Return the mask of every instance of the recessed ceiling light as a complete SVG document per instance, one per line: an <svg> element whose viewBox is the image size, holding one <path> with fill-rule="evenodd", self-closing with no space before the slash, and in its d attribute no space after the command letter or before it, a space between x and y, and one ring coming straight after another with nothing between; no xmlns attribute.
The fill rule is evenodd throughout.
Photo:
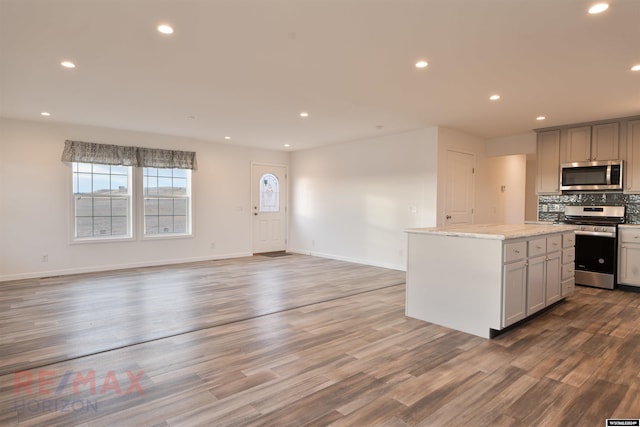
<svg viewBox="0 0 640 427"><path fill-rule="evenodd" d="M157 29L160 33L167 34L172 34L174 33L174 29L170 26L166 24L162 24L157 27Z"/></svg>
<svg viewBox="0 0 640 427"><path fill-rule="evenodd" d="M489 99L493 101L498 100L501 98L500 95L496 94L489 96Z"/></svg>
<svg viewBox="0 0 640 427"><path fill-rule="evenodd" d="M419 60L421 61L416 62L415 67L418 68L426 68L428 66L428 62L423 60Z"/></svg>
<svg viewBox="0 0 640 427"><path fill-rule="evenodd" d="M232 138L229 136L225 136L224 138L225 140L229 140Z"/></svg>
<svg viewBox="0 0 640 427"><path fill-rule="evenodd" d="M546 117L544 116L539 116L535 118L537 119L535 120L541 121L546 119Z"/></svg>
<svg viewBox="0 0 640 427"><path fill-rule="evenodd" d="M76 66L73 62L67 61L62 61L60 65L66 68L75 68Z"/></svg>
<svg viewBox="0 0 640 427"><path fill-rule="evenodd" d="M305 112L301 112L300 115L302 117L308 117L309 115L309 113Z"/></svg>
<svg viewBox="0 0 640 427"><path fill-rule="evenodd" d="M47 112L44 111L39 114L42 116L48 117L52 115L48 112Z"/></svg>
<svg viewBox="0 0 640 427"><path fill-rule="evenodd" d="M609 4L605 3L597 3L589 8L588 11L589 14L597 14L601 13L605 11L609 8Z"/></svg>
<svg viewBox="0 0 640 427"><path fill-rule="evenodd" d="M640 71L640 64L636 64L638 65L635 65L631 67L631 71Z"/></svg>
<svg viewBox="0 0 640 427"><path fill-rule="evenodd" d="M288 148L289 146L290 148L290 144L284 144L283 146Z"/></svg>

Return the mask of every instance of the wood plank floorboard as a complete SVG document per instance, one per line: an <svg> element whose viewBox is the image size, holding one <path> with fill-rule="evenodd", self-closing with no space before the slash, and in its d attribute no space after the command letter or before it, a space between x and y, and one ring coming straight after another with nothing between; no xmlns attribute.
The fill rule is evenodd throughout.
<svg viewBox="0 0 640 427"><path fill-rule="evenodd" d="M18 373L12 371L0 376L0 426L387 426L391 427L468 425L481 426L603 426L606 418L640 418L640 294L578 287L574 295L540 316L490 341L404 316L405 284L383 286L367 292L360 276L347 273L350 266L297 256L263 259L278 263L303 258L298 267L306 272L317 260L320 286L309 275L292 292L299 307L197 329L189 332L47 364ZM55 287L66 297L67 310L55 316L51 305L55 293L42 284L26 284L32 290L10 300L22 308L43 306L46 316L23 320L31 325L13 332L3 311L0 327L14 340L20 349L1 354L6 367L26 361L46 363L50 349L60 355L74 354L75 339L61 340L65 328L75 325L76 318L91 319L90 311L101 304L84 305L87 314L73 304L73 290L83 289L77 303L87 302L85 293L94 287L115 293L116 282L149 284L149 291L131 291L123 305L131 309L145 303L134 299L153 294L151 284L163 276L176 278L175 283L199 282L188 300L197 306L196 325L214 322L214 316L203 315L210 292L203 288L217 273L198 263L195 277L183 266L161 268L150 277L143 271L88 275L80 283L57 278ZM323 292L326 300L312 303L308 295L329 281L331 264L343 275L339 288ZM169 329L160 318L139 324L129 337L143 336L157 326ZM230 268L241 272L240 264L247 262L250 274L259 275L258 261L253 258L229 262ZM36 342L41 336L45 344L31 348L20 342L20 330ZM295 267L290 265L271 282L293 280ZM223 285L228 301L239 299L231 285ZM177 319L169 304L163 302L162 316ZM251 289L238 285L236 292L250 299ZM30 330L47 318L46 333ZM349 279L360 293L348 295ZM168 293L178 298L167 284L159 284ZM260 280L237 273L241 281ZM92 393L90 373L95 372L95 388ZM377 274L365 275L364 281L373 281ZM105 328L116 337L124 332ZM126 319L140 319L137 312ZM219 272L228 279L233 273ZM218 310L224 320L228 312Z"/></svg>
<svg viewBox="0 0 640 427"><path fill-rule="evenodd" d="M0 373L13 372L99 352L277 312L398 284L405 282L404 272L327 259L292 254L285 257L270 258L262 256L109 272L6 282L0 284Z"/></svg>

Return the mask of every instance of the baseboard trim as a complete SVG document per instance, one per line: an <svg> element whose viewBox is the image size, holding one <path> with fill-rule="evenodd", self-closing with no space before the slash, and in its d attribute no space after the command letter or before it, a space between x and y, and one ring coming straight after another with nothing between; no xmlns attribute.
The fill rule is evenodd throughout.
<svg viewBox="0 0 640 427"><path fill-rule="evenodd" d="M252 252L242 252L240 253L235 253L212 256L161 260L149 262L141 262L100 266L93 266L63 269L57 270L51 270L0 276L0 282L19 280L34 279L48 277L99 272L138 268L151 267L165 265L169 265L184 264L193 262L197 262L219 260L252 256Z"/></svg>
<svg viewBox="0 0 640 427"><path fill-rule="evenodd" d="M373 261L343 256L338 255L319 252L304 250L292 249L290 248L286 251L293 253L312 256L349 262L353 263L366 265L401 271L406 271L406 266L401 266L393 264L372 262Z"/></svg>

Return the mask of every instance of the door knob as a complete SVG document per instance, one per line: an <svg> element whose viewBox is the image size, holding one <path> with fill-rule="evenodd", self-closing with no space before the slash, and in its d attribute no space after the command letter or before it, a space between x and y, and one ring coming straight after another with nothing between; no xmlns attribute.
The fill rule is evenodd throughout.
<svg viewBox="0 0 640 427"><path fill-rule="evenodd" d="M450 219L453 217L450 215L446 215L446 219Z"/></svg>
<svg viewBox="0 0 640 427"><path fill-rule="evenodd" d="M259 214L256 212L255 211L254 216L257 216Z"/></svg>

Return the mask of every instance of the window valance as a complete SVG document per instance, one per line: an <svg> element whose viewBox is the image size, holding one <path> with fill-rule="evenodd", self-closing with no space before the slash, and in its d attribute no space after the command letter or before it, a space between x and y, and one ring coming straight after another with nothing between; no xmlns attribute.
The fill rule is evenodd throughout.
<svg viewBox="0 0 640 427"><path fill-rule="evenodd" d="M151 167L188 169L197 170L196 152L124 146L76 141L66 140L61 160L64 162L71 162L94 163L114 165Z"/></svg>

